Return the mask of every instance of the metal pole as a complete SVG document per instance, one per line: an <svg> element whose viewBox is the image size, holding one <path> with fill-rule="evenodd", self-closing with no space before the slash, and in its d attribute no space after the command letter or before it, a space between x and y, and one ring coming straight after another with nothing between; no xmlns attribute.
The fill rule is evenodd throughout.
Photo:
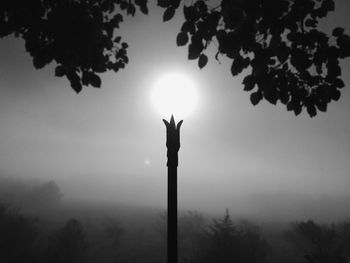
<svg viewBox="0 0 350 263"><path fill-rule="evenodd" d="M178 153L180 146L180 128L182 124L182 119L176 126L173 114L169 122L163 119L166 129L167 162L168 172L168 195L167 206L168 204L167 219L167 263L178 263L178 241L177 236L178 232L177 227L178 229L177 219L178 221L177 210L177 175L178 157Z"/></svg>

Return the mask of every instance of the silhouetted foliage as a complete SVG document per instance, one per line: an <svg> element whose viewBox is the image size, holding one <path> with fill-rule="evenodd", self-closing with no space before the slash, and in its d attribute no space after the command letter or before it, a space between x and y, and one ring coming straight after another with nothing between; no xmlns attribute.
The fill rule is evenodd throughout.
<svg viewBox="0 0 350 263"><path fill-rule="evenodd" d="M188 212L179 216L178 221L178 244L179 262L193 258L195 258L201 248L199 245L200 241L205 234L206 224L205 220L201 214L197 212L193 211L188 211ZM161 243L161 247L165 247L167 239L167 212L158 214L156 221L155 230L159 237Z"/></svg>
<svg viewBox="0 0 350 263"><path fill-rule="evenodd" d="M157 217L157 222L160 226L157 234L152 227L155 214L148 214L139 213L136 220L131 219L120 210L116 213L109 205L102 209L100 204L95 209L90 207L88 211L82 211L81 203L73 209L71 204L64 208L60 206L55 213L43 214L37 219L11 208L0 206L0 262L9 263L46 263L71 262L98 263L102 262L141 263L158 263L165 262L166 254L166 213ZM186 263L204 263L229 262L246 263L263 262L276 263L280 262L319 263L343 263L350 262L350 222L322 225L310 220L296 223L283 235L280 234L288 225L276 223L270 225L265 223L263 229L251 223L244 221L233 221L227 211L221 219L211 221L197 212L190 212L179 215L179 262ZM87 219L82 221L74 219L66 220L72 216L72 211L75 217ZM286 238L290 243L285 242L282 238ZM269 240L268 245L264 238ZM85 222L84 227L80 222ZM293 246L298 250L293 250Z"/></svg>
<svg viewBox="0 0 350 263"><path fill-rule="evenodd" d="M235 262L239 263L246 262L264 262L266 256L269 250L268 244L262 237L260 233L259 227L247 222L233 223L227 211L223 219L217 220L213 220L212 224L207 225L201 215L195 212L190 212L184 215L179 218L179 257L183 262L200 263L210 263L215 262L228 263ZM160 222L166 223L164 216L162 221L160 218Z"/></svg>
<svg viewBox="0 0 350 263"><path fill-rule="evenodd" d="M28 202L32 203L33 206L48 207L50 207L54 205L57 205L60 200L62 196L60 189L54 181L50 181L42 184L33 188L28 195Z"/></svg>
<svg viewBox="0 0 350 263"><path fill-rule="evenodd" d="M124 232L124 230L121 226L119 222L112 218L106 218L104 223L105 225L105 232L106 236L110 239L112 244L115 249L119 246L120 240Z"/></svg>
<svg viewBox="0 0 350 263"><path fill-rule="evenodd" d="M264 99L275 105L279 101L287 106L287 110L292 111L298 116L304 107L312 118L318 111L326 111L328 103L332 100L338 100L340 96L340 89L344 87L344 82L340 79L341 71L339 59L350 56L350 37L344 33L344 29L338 27L333 30L333 36L328 36L317 29L318 21L335 8L333 0L253 0L239 1L223 0L218 6L210 8L207 1L194 1L193 5L183 7L185 21L177 38L177 45L182 46L188 44L188 59L198 59L198 64L201 69L207 64L206 50L213 41L217 43L217 49L216 60L222 55L232 59L231 70L232 75L236 76L248 68L252 69L244 78L243 83L245 91L251 92L250 101L254 106Z"/></svg>
<svg viewBox="0 0 350 263"><path fill-rule="evenodd" d="M50 237L48 245L47 256L48 262L55 263L74 263L81 262L82 258L83 257L88 245L86 239L85 232L82 225L77 219L71 219L67 221L64 227L56 232Z"/></svg>
<svg viewBox="0 0 350 263"><path fill-rule="evenodd" d="M56 208L61 199L62 195L61 191L57 184L53 181L42 182L35 180L22 180L14 178L0 178L0 198L1 202L28 212L29 210L46 209L51 209Z"/></svg>
<svg viewBox="0 0 350 263"><path fill-rule="evenodd" d="M318 224L311 220L303 222L298 222L293 224L291 229L284 234L285 238L289 241L300 251L305 255L304 258L311 263L346 263L350 258L350 224L349 222L338 224L325 225Z"/></svg>
<svg viewBox="0 0 350 263"><path fill-rule="evenodd" d="M158 214L155 223L155 229L157 233L161 236L161 240L162 238L165 242L167 235L167 213L165 212L163 212Z"/></svg>
<svg viewBox="0 0 350 263"><path fill-rule="evenodd" d="M32 218L24 216L14 210L8 208L0 205L0 262L22 263L25 262L31 263L32 262L38 262L40 253L38 253L38 245L40 241L39 238L39 233L36 227L36 220Z"/></svg>
<svg viewBox="0 0 350 263"><path fill-rule="evenodd" d="M202 236L203 232L205 229L205 220L201 214L197 212L193 211L190 211L180 217L179 220L179 242L183 244L182 246L186 246L186 243L191 244L195 244L198 239L198 238Z"/></svg>
<svg viewBox="0 0 350 263"><path fill-rule="evenodd" d="M207 64L208 58L205 52L212 42L217 42L216 60L221 55L231 59L231 72L234 77L249 68L243 81L245 91L251 92L250 99L254 106L264 99L275 105L279 101L286 105L287 110L292 111L297 115L305 108L311 117L316 115L318 111L326 111L328 103L340 98L340 89L344 87L344 83L341 79L340 59L350 56L350 37L344 33L344 29L339 27L335 28L331 37L317 29L320 20L335 9L334 0L247 0L243 1L223 0L214 8L209 5L215 1L195 0L189 5L184 5L183 10L185 20L176 38L177 46L188 45L188 59L198 59L198 65L201 69ZM26 50L33 56L33 63L36 68L41 68L54 61L56 65L55 76L67 76L74 91L80 92L83 86L101 87L101 80L97 74L112 70L116 72L128 63L127 50L128 46L115 31L123 20L123 14L135 15L137 7L143 14L148 14L147 0L38 0L26 1L20 4L10 0L2 0L0 4L0 38L13 33L25 40ZM172 19L176 11L180 6L181 0L157 0L158 5L164 9L163 22Z"/></svg>
<svg viewBox="0 0 350 263"><path fill-rule="evenodd" d="M106 0L102 1L86 0L73 1L69 0L37 0L18 2L10 0L0 1L0 38L13 33L24 39L27 52L31 54L35 68L41 68L53 61L57 63L55 75L59 77L66 76L70 82L71 86L76 92L80 92L83 86L101 87L101 78L96 74L112 70L116 72L128 63L127 50L128 44L121 41L121 37L114 34L114 29L118 28L123 19L121 11L134 16L137 5L143 13L148 13L145 0L128 1L124 0Z"/></svg>
<svg viewBox="0 0 350 263"><path fill-rule="evenodd" d="M257 262L264 262L269 249L267 242L263 239L259 231L259 227L247 222L240 222L238 225L233 223L227 210L224 218L220 220L214 220L213 223L200 242L201 246L201 250L197 257L192 261L197 263L216 262L228 263L235 262L239 263L248 262L252 263Z"/></svg>

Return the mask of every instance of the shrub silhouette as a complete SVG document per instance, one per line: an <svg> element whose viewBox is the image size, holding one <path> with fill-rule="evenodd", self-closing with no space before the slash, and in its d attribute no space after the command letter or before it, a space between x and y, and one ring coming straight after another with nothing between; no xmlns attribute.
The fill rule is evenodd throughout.
<svg viewBox="0 0 350 263"><path fill-rule="evenodd" d="M26 217L14 210L1 205L0 206L0 262L22 263L25 262L37 262L40 258L39 244L40 240L40 236L36 226L37 221L30 217Z"/></svg>
<svg viewBox="0 0 350 263"><path fill-rule="evenodd" d="M315 263L341 263L348 262L350 258L350 222L346 222L337 224L323 224L323 225L316 223L312 220L297 222L292 225L291 229L284 233L285 238L294 245L297 250L304 255L304 257L307 261Z"/></svg>
<svg viewBox="0 0 350 263"><path fill-rule="evenodd" d="M213 220L213 223L203 233L197 240L198 251L196 255L188 260L189 262L198 263L206 263L213 262L230 263L235 262L239 263L248 262L252 263L257 262L264 262L269 249L267 242L262 237L258 226L252 224L247 222L241 222L234 224L230 217L230 216L227 210L223 219Z"/></svg>
<svg viewBox="0 0 350 263"><path fill-rule="evenodd" d="M53 263L75 263L82 262L83 257L88 245L86 239L85 233L81 223L75 219L71 219L66 222L65 226L51 235L48 242L47 257L48 262Z"/></svg>

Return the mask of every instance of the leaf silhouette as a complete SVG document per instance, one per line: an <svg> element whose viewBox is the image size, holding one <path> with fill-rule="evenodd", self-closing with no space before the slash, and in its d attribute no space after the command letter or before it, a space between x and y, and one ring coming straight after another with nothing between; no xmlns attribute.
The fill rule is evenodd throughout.
<svg viewBox="0 0 350 263"><path fill-rule="evenodd" d="M316 116L317 112L315 107L314 105L310 105L307 107L307 111L310 117L312 117Z"/></svg>
<svg viewBox="0 0 350 263"><path fill-rule="evenodd" d="M231 72L233 76L235 76L242 72L244 68L244 62L243 57L238 55L234 60L232 63L231 68Z"/></svg>
<svg viewBox="0 0 350 263"><path fill-rule="evenodd" d="M173 18L174 15L176 10L174 7L170 6L171 7L168 7L165 11L163 15L163 20L164 22L168 21Z"/></svg>
<svg viewBox="0 0 350 263"><path fill-rule="evenodd" d="M80 79L80 77L74 72L68 72L66 75L70 82L71 86L76 93L79 93L82 89L82 85Z"/></svg>
<svg viewBox="0 0 350 263"><path fill-rule="evenodd" d="M183 32L180 32L177 36L177 44L178 46L182 46L186 45L189 39L187 33Z"/></svg>
<svg viewBox="0 0 350 263"><path fill-rule="evenodd" d="M350 38L342 27L336 27L329 35L317 28L322 18L335 9L334 0L265 0L248 0L244 1L222 0L216 7L210 6L209 1L197 0L184 2L183 9L184 20L180 32L175 36L178 47L188 45L188 59L198 59L198 65L201 69L208 64L208 57L204 54L207 48L214 48L215 58L220 63L219 56L230 60L231 75L246 74L243 82L244 90L251 92L251 101L255 106L262 98L274 104L279 100L285 105L288 111L293 111L297 116L303 110L307 110L309 115L314 116L315 112L327 110L327 104L334 100L339 100L340 90L345 85L341 78L341 65L340 60L350 56ZM115 32L123 21L123 15L134 15L137 9L148 15L147 5L151 0L113 0L95 1L75 0L73 1L45 1L45 5L37 4L28 6L3 4L0 10L0 38L12 34L24 39L26 51L32 56L34 68L42 68L53 61L57 66L54 74L59 77L65 76L74 90L79 93L83 86L101 87L101 79L97 74L112 70L116 72L125 67L129 60L127 53L128 46ZM173 19L181 1L177 0L157 0L157 5L164 9L163 22ZM243 70L249 67L251 73Z"/></svg>
<svg viewBox="0 0 350 263"><path fill-rule="evenodd" d="M58 65L55 69L55 76L60 77L64 76L65 72L64 67L63 69L62 65Z"/></svg>
<svg viewBox="0 0 350 263"><path fill-rule="evenodd" d="M344 28L338 27L334 29L332 33L334 35L332 36L337 36L338 37L344 34Z"/></svg>
<svg viewBox="0 0 350 263"><path fill-rule="evenodd" d="M257 91L257 92L252 93L250 97L251 102L254 106L258 104L261 101L263 97L261 92Z"/></svg>
<svg viewBox="0 0 350 263"><path fill-rule="evenodd" d="M191 42L188 49L189 51L188 55L188 59L192 60L193 59L197 59L200 55L203 50L204 47L201 39L196 36L193 36L191 40Z"/></svg>
<svg viewBox="0 0 350 263"><path fill-rule="evenodd" d="M245 77L243 81L244 86L244 90L247 91L251 91L255 86L255 79L253 75L249 75Z"/></svg>
<svg viewBox="0 0 350 263"><path fill-rule="evenodd" d="M101 86L101 80L99 76L95 74L93 74L93 73L89 75L89 81L92 86L96 88L100 88Z"/></svg>
<svg viewBox="0 0 350 263"><path fill-rule="evenodd" d="M206 66L207 62L208 62L208 58L205 54L201 54L198 61L198 65L200 69L201 69Z"/></svg>

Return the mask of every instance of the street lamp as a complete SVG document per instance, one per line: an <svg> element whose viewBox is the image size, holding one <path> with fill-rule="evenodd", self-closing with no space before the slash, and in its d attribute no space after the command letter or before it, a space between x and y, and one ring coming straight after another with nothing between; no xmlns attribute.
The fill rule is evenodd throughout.
<svg viewBox="0 0 350 263"><path fill-rule="evenodd" d="M192 81L184 75L176 74L169 74L165 75L157 81L152 92L152 100L153 104L160 114L167 117L171 115L170 121L163 119L166 129L167 164L168 173L167 184L168 191L167 196L167 263L178 263L178 241L177 237L178 233L178 217L177 213L178 209L177 204L177 178L178 152L180 148L180 130L183 120L180 121L176 124L173 114L182 118L186 116L193 111L197 104L197 95L195 87Z"/></svg>
<svg viewBox="0 0 350 263"><path fill-rule="evenodd" d="M178 124L174 124L176 123L172 114L170 121L169 123L166 119L162 119L166 127L166 142L167 150L168 184L167 215L167 263L178 263L178 240L177 238L178 228L177 219L178 221L177 210L177 175L178 157L178 153L180 146L180 128L182 124L182 119Z"/></svg>

